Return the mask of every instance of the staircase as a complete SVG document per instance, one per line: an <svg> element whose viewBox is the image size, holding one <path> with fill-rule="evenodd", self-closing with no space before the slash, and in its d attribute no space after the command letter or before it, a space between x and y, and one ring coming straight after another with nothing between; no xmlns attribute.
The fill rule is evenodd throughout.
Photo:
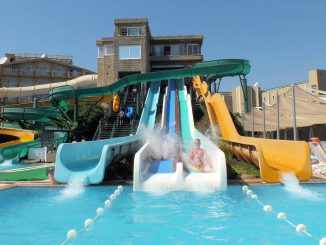
<svg viewBox="0 0 326 245"><path fill-rule="evenodd" d="M108 116L100 121L96 135L93 139L106 139L115 137L130 136L128 135L136 133L139 117L138 120L134 120L132 124L130 125L129 119L125 117L123 125L119 126L118 123L118 113L116 112L111 111ZM121 109L125 109L125 107L129 106L133 107L136 112L136 103L133 98L131 93L128 87L125 91L125 95L120 107Z"/></svg>

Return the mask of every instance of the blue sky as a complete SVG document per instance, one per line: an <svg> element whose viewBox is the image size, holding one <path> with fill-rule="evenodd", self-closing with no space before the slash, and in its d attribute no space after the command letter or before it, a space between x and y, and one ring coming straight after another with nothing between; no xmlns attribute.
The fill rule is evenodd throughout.
<svg viewBox="0 0 326 245"><path fill-rule="evenodd" d="M205 60L232 58L241 58L250 60L252 68L248 76L249 84L259 83L263 89L306 80L308 79L308 71L312 69L326 69L326 1L320 0L309 1L281 0L268 1L256 0L208 0L204 1L178 0L121 0L117 1L61 0L0 0L1 7L0 38L0 58L6 53L15 52L38 53L70 55L74 56L74 64L96 71L97 48L95 42L103 36L113 36L113 18L121 18L148 17L152 35L204 34L204 41L202 50ZM239 84L237 79L225 79L222 83L221 89L226 91Z"/></svg>

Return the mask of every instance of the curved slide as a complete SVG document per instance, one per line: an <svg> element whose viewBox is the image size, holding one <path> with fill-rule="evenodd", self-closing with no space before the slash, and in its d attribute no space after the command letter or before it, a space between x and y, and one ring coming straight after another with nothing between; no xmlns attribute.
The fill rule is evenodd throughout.
<svg viewBox="0 0 326 245"><path fill-rule="evenodd" d="M5 98L3 97L12 98L28 96L32 96L43 95L48 94L50 90L54 88L63 86L67 86L71 87L75 89L92 87L96 86L97 82L97 75L92 74L94 75L86 75L73 79L64 82L52 83L45 84L32 86L18 87L12 87L8 88L4 87L0 88L0 98Z"/></svg>
<svg viewBox="0 0 326 245"><path fill-rule="evenodd" d="M237 157L256 164L260 169L261 179L266 182L280 182L282 179L282 173L290 172L296 174L299 180L306 180L312 177L312 172L310 158L310 149L308 143L301 141L275 140L240 136L237 131L224 101L221 95L217 93L211 95L207 88L208 86L206 82L202 82L199 76L193 78L194 88L198 96L203 96L205 101L211 125L214 127L219 126L223 141L227 146Z"/></svg>
<svg viewBox="0 0 326 245"><path fill-rule="evenodd" d="M187 93L182 80L170 81L164 99L164 111L162 118L164 133L168 133L171 137L175 139L178 133L181 140L181 152L175 155L181 154L182 160L174 157L164 160L154 160L152 159L156 154L157 149L153 149L154 142L148 142L135 154L134 171L134 178L133 187L135 191L161 191L184 190L200 190L204 191L222 189L226 187L226 166L224 153L207 138L198 132L194 127L193 117L190 97ZM208 159L212 165L212 169L208 172L195 172L191 170L191 165L189 162L188 152L192 147L194 139L201 139L202 147L207 151ZM177 145L179 140L178 139L173 142L169 142L169 144L173 143L173 148L178 149ZM180 132L176 130L176 123L179 117L180 123ZM179 160L176 165L173 169L173 160ZM161 147L160 151L165 151Z"/></svg>
<svg viewBox="0 0 326 245"><path fill-rule="evenodd" d="M34 140L35 134L33 131L13 128L0 128L0 164L7 160L11 160L15 162L18 162L20 158L27 156L28 148L31 146L35 146L40 144L40 140Z"/></svg>
<svg viewBox="0 0 326 245"><path fill-rule="evenodd" d="M110 164L113 161L127 155L136 153L135 152L139 149L141 137L140 136L142 127L147 130L150 130L154 128L158 100L160 88L160 82L152 82L150 86L143 110L141 116L138 129L135 135L123 137L87 142L71 143L61 144L58 149L56 157L55 170L55 179L60 183L68 183L69 180L77 178L82 179L85 184L98 184L102 182L104 178L105 170Z"/></svg>

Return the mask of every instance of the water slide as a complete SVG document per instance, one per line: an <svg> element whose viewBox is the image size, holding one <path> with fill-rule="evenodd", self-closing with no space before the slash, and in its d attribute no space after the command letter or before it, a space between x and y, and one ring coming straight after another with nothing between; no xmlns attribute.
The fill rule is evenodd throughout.
<svg viewBox="0 0 326 245"><path fill-rule="evenodd" d="M203 96L207 108L208 114L212 127L219 127L223 141L226 145L237 157L256 164L260 170L261 179L266 182L280 182L282 177L282 173L287 172L291 172L295 174L299 180L308 180L312 175L310 156L310 149L308 143L303 141L275 140L240 136L237 131L224 101L221 95L217 93L211 95L208 89L207 82L201 81L201 77L197 76L193 78L193 85L198 97L199 95Z"/></svg>
<svg viewBox="0 0 326 245"><path fill-rule="evenodd" d="M0 88L0 98L13 98L29 96L33 96L44 95L48 94L51 89L58 87L67 86L71 87L75 89L80 88L84 88L93 87L97 85L97 75L92 74L94 75L85 75L77 78L62 82L44 84L32 86L16 87L10 87L8 88L4 87Z"/></svg>
<svg viewBox="0 0 326 245"><path fill-rule="evenodd" d="M35 137L35 132L28 130L19 129L13 128L0 128L0 164L4 162L6 160L13 160L14 162L18 162L20 158L21 158L27 155L28 147L31 145L37 145L37 144L34 139Z"/></svg>
<svg viewBox="0 0 326 245"><path fill-rule="evenodd" d="M170 80L164 98L162 120L162 124L163 136L156 138L146 143L135 155L134 168L134 176L133 187L135 191L160 191L183 190L214 190L226 188L226 166L224 154L218 147L194 128L193 116L190 97L187 92L182 80ZM208 160L212 165L212 169L206 172L193 171L188 155L189 151L193 146L194 139L200 139L202 143L202 147L206 150L208 156ZM163 155L166 147L173 148L176 152L167 158ZM156 143L162 139L161 145ZM161 152L162 156L158 155L157 151ZM165 134L171 137L166 138ZM160 147L159 150L154 148Z"/></svg>
<svg viewBox="0 0 326 245"><path fill-rule="evenodd" d="M76 89L70 86L59 87L52 89L49 93L49 99L53 106L57 106L62 100L77 99L98 96L104 96L118 91L124 88L138 83L142 83L188 77L192 77L196 75L202 75L219 74L220 77L241 75L249 73L250 67L249 61L238 59L230 59L228 60L219 60L207 62L202 62L199 66L172 70L133 75L123 78L111 85L102 87L86 88L80 88ZM89 147L86 143L68 144L62 144L59 148L57 155L55 177L58 182L66 183L70 177L80 177L85 178L87 183L98 183L102 181L103 169L107 166L107 162L112 160L113 155L104 151L111 149L111 145L107 145L104 141L100 141ZM132 140L136 140L131 138L124 138L121 142ZM97 167L102 167L101 171L92 171ZM120 139L114 139L119 142L113 143L118 145L120 141ZM121 143L121 149L123 145L129 145L126 143ZM157 107L155 103L150 105ZM100 164L100 160L106 162Z"/></svg>
<svg viewBox="0 0 326 245"><path fill-rule="evenodd" d="M57 151L55 167L55 179L60 183L68 183L70 179L78 178L83 180L85 184L98 184L102 182L104 178L105 170L110 164L113 161L135 153L139 149L141 137L140 136L142 128L149 130L154 128L156 113L156 108L158 100L160 88L160 82L152 82L150 86L142 113L139 122L139 126L135 135L87 142L69 143L61 144Z"/></svg>

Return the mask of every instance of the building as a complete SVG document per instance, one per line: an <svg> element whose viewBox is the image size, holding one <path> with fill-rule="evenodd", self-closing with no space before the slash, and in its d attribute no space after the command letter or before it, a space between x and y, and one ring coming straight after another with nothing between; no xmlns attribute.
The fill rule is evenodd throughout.
<svg viewBox="0 0 326 245"><path fill-rule="evenodd" d="M0 59L0 87L22 87L66 81L87 74L93 74L94 72L88 70L80 67L74 66L72 60L72 56L58 56L60 55L53 56L42 54L5 54L5 57ZM34 100L30 95L25 97L15 98L4 98L1 104L22 103L32 102Z"/></svg>
<svg viewBox="0 0 326 245"><path fill-rule="evenodd" d="M232 89L232 110L229 110L233 113L238 113L240 114L244 112L244 98L242 88L241 86L238 86ZM261 90L257 83L253 86L247 86L248 105L248 109L249 113L251 111L252 107L260 107L261 105Z"/></svg>
<svg viewBox="0 0 326 245"><path fill-rule="evenodd" d="M222 96L229 111L232 112L233 112L232 96L232 92L220 92L220 93Z"/></svg>
<svg viewBox="0 0 326 245"><path fill-rule="evenodd" d="M317 70L313 70L309 71L309 79L310 80L301 82L293 83L297 86L303 90L317 96L323 96L322 91L326 91L326 70L321 70L315 69ZM292 88L292 84L287 85L268 89L263 91L262 94L262 101L263 101L269 104L275 104L276 102L277 94L283 94L287 92L288 90Z"/></svg>
<svg viewBox="0 0 326 245"><path fill-rule="evenodd" d="M203 40L203 35L157 36L152 37L147 18L133 18L131 19L114 19L115 31L113 37L104 37L96 41L98 49L98 86L102 86L114 83L119 79L129 75L148 72L188 67L197 62L201 62L204 58L201 54L201 48Z"/></svg>

